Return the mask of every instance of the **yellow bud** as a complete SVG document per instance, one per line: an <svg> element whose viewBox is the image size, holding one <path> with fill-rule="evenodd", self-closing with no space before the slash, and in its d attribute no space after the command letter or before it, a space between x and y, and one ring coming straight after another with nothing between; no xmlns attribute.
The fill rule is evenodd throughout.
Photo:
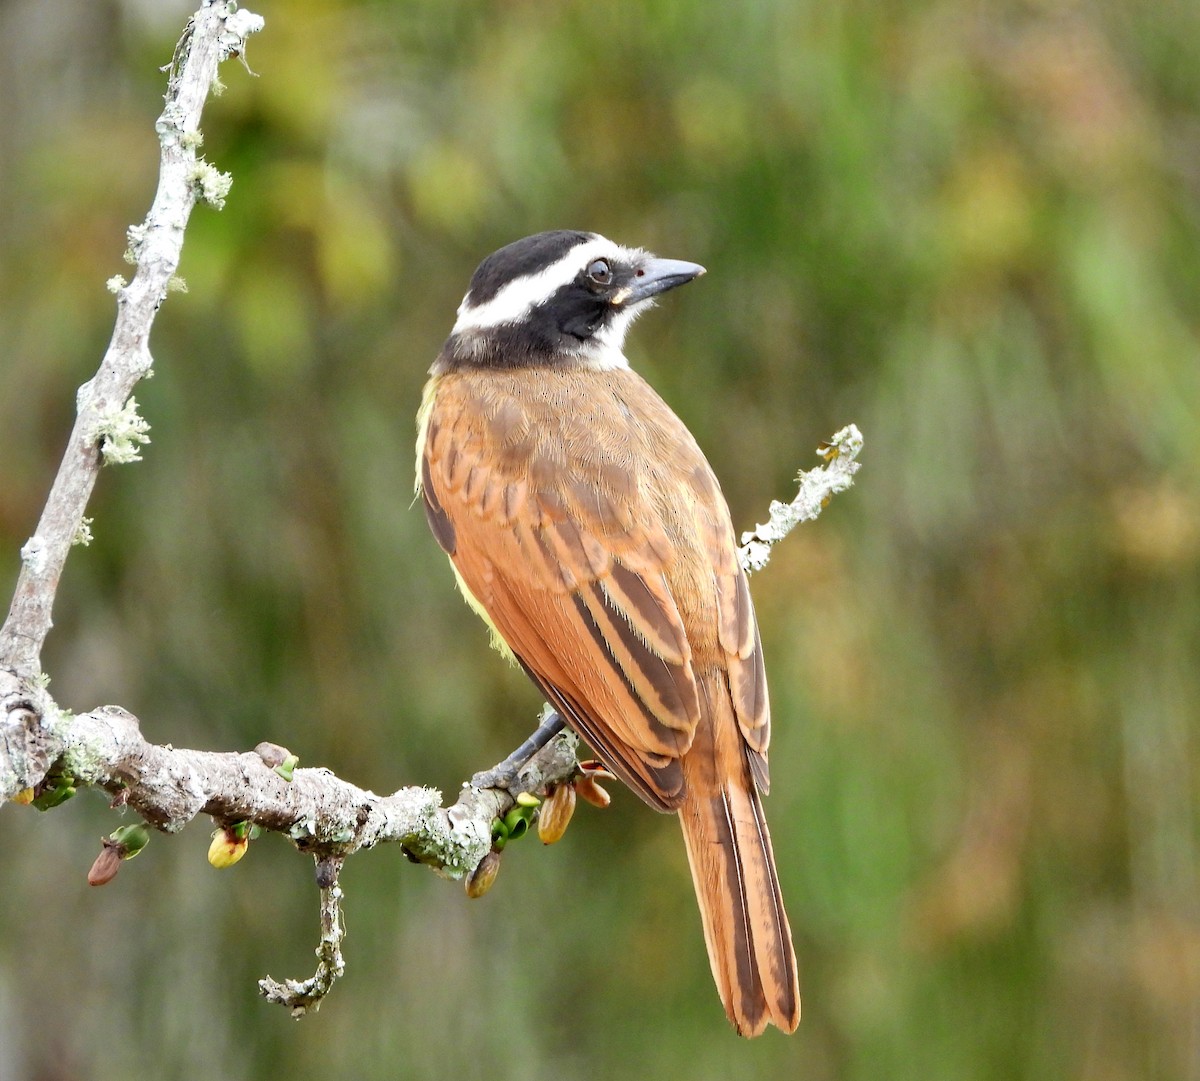
<svg viewBox="0 0 1200 1081"><path fill-rule="evenodd" d="M238 838L234 831L222 828L214 831L207 856L209 864L218 869L224 869L232 866L241 860L250 845L247 837Z"/></svg>
<svg viewBox="0 0 1200 1081"><path fill-rule="evenodd" d="M573 815L576 804L576 791L572 784L560 784L549 796L540 810L538 821L538 835L543 844L553 844L562 838Z"/></svg>
<svg viewBox="0 0 1200 1081"><path fill-rule="evenodd" d="M27 805L31 804L35 796L34 788L26 788L17 792L12 798L12 802L23 805Z"/></svg>

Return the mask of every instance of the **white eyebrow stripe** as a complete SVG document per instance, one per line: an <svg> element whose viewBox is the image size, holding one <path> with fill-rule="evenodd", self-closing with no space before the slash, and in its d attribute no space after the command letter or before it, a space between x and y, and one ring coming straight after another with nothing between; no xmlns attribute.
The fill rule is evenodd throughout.
<svg viewBox="0 0 1200 1081"><path fill-rule="evenodd" d="M468 307L469 292L460 305L452 334L484 329L499 325L517 323L534 307L547 299L558 288L572 281L580 271L596 258L615 255L625 258L635 257L638 253L623 248L597 235L592 239L577 245L552 264L539 272L521 277L506 284L489 300L478 306Z"/></svg>

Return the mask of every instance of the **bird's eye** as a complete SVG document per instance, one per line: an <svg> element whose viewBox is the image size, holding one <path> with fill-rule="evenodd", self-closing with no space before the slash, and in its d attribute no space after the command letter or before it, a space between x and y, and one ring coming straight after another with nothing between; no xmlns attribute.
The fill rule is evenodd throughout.
<svg viewBox="0 0 1200 1081"><path fill-rule="evenodd" d="M588 278L597 285L606 285L610 283L612 277L612 273L609 264L604 259L598 259L589 264L586 271Z"/></svg>

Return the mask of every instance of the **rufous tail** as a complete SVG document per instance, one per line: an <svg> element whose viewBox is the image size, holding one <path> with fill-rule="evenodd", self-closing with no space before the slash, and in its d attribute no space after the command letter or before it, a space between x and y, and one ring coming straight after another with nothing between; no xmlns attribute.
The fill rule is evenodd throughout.
<svg viewBox="0 0 1200 1081"><path fill-rule="evenodd" d="M745 765L740 776L728 777L715 794L703 792L703 785L689 784L679 814L700 910L711 969L727 1014L739 1034L749 1037L759 1035L769 1022L790 1033L799 1023L800 1011L797 965L760 797Z"/></svg>

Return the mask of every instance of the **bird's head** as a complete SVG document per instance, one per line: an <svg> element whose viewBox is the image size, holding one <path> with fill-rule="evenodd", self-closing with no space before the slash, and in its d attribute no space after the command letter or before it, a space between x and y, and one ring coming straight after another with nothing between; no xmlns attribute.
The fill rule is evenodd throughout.
<svg viewBox="0 0 1200 1081"><path fill-rule="evenodd" d="M622 247L595 233L559 230L540 233L507 245L485 258L476 271L434 371L443 371L460 366L480 367L571 366L600 369L629 366L621 348L631 322L652 304L655 296L704 274L704 268L694 263L658 258L642 250Z"/></svg>

